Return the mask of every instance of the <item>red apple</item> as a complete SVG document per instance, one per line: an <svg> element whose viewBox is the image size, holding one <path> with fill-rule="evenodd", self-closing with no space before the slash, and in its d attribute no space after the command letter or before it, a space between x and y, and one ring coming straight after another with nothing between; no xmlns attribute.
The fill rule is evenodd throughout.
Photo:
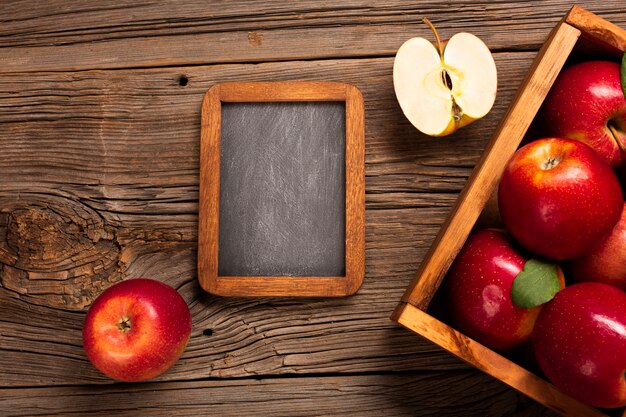
<svg viewBox="0 0 626 417"><path fill-rule="evenodd" d="M107 289L94 301L85 318L83 329L83 341L86 354L96 368L111 378L123 381L143 381L156 377L170 368L178 359L184 350L189 339L191 330L191 318L187 305L181 296L172 287L155 280L139 278L120 282Z"/></svg>
<svg viewBox="0 0 626 417"><path fill-rule="evenodd" d="M626 293L614 287L599 283L582 283L569 286L557 294L554 299L545 305L538 317L533 335L533 344L536 357L540 367L549 379L565 393L581 401L594 406L612 408L626 406Z"/></svg>
<svg viewBox="0 0 626 417"><path fill-rule="evenodd" d="M505 231L488 229L474 233L470 236L452 265L446 277L450 309L453 319L464 333L491 348L498 350L509 350L518 347L530 339L534 324L541 307L526 309L515 306L511 299L511 290L513 282L526 263L526 258L515 248L512 240ZM559 268L561 284L563 287L563 277Z"/></svg>
<svg viewBox="0 0 626 417"><path fill-rule="evenodd" d="M547 96L540 114L543 120L544 129L548 135L579 140L589 145L614 168L623 165L626 161L626 101L621 85L619 64L607 61L589 61L574 65L562 71Z"/></svg>
<svg viewBox="0 0 626 417"><path fill-rule="evenodd" d="M626 291L626 206L624 206L620 219L608 238L601 243L591 254L568 262L568 276L579 282L588 281L600 282L615 286Z"/></svg>
<svg viewBox="0 0 626 417"><path fill-rule="evenodd" d="M530 143L519 149L513 156L503 172L499 186L498 199L500 213L505 226L522 245L534 253L558 260L577 258L592 252L597 244L607 237L619 219L623 206L622 192L614 172L590 147L578 141L556 138L544 138Z"/></svg>

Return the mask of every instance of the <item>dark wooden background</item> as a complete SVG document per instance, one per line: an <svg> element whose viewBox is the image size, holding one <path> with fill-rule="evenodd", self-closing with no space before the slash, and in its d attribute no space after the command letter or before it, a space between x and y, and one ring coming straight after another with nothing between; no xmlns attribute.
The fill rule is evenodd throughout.
<svg viewBox="0 0 626 417"><path fill-rule="evenodd" d="M544 416L546 409L389 321L390 315L458 195L547 34L573 3L569 1L400 1L284 2L258 1L188 2L31 0L0 2L0 415L125 415L392 416ZM199 129L201 97L211 84L225 80L332 80L353 83L363 91L366 108L366 279L358 295L343 299L244 299L212 297L199 289L196 270ZM150 384L115 384L98 373L87 360L81 344L81 325L87 308L102 290L126 277L151 276L176 287L188 303L193 317L192 337L182 359L167 373ZM462 30L479 35L494 52L499 74L499 94L491 114L447 139L425 138L406 122L395 99L391 78L394 53L404 40L414 36L431 36L421 18L429 16L445 39ZM593 0L579 4L625 28L626 11L622 0Z"/></svg>

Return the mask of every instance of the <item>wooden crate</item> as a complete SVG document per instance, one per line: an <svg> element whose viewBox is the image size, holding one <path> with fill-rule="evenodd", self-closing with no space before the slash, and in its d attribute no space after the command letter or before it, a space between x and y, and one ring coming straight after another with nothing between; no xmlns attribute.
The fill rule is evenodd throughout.
<svg viewBox="0 0 626 417"><path fill-rule="evenodd" d="M615 59L620 58L626 49L626 31L575 5L553 30L539 53L508 111L488 145L451 212L422 263L415 277L392 316L393 320L424 337L485 372L559 413L566 416L607 416L604 411L583 404L562 393L553 385L512 360L482 345L463 334L428 312L429 306L451 264L481 215L491 216L498 211L492 204L500 177L510 157L520 145L552 84L568 59L575 56L610 56ZM626 417L626 410L612 410L608 414Z"/></svg>

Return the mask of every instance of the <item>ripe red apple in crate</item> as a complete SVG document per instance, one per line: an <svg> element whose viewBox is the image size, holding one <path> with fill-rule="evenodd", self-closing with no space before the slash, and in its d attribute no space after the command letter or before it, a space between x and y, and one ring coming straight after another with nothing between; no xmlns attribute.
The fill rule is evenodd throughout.
<svg viewBox="0 0 626 417"><path fill-rule="evenodd" d="M531 124L538 125L537 113L559 73L566 67L566 63L588 58L588 53L617 61L622 58L626 49L626 30L619 27L575 5L566 16L557 24L539 53L500 125L494 133L455 205L421 264L414 279L410 284L393 314L392 319L455 355L562 415L576 417L607 417L604 411L583 403L564 393L542 375L533 373L532 368L512 356L507 357L481 344L445 322L445 311L436 318L438 305L432 302L451 264L475 226L479 215L499 212L488 208L487 204L498 186L501 175L507 163L526 135ZM611 415L626 415L623 409L613 411ZM617 217L623 207L619 204ZM491 220L482 224L494 224Z"/></svg>
<svg viewBox="0 0 626 417"><path fill-rule="evenodd" d="M470 236L453 264L446 278L447 282L449 305L453 319L463 332L489 347L498 350L508 350L516 348L530 340L535 321L542 307L520 308L513 303L511 293L514 281L528 260L516 247L509 235L503 230L488 229L476 232ZM550 299L555 292L564 287L564 277L559 267L552 265L560 281L552 291Z"/></svg>
<svg viewBox="0 0 626 417"><path fill-rule="evenodd" d="M577 281L590 281L599 282L615 286L626 291L626 205L622 211L620 219L608 238L601 243L593 252L583 257L572 260L568 262L568 276Z"/></svg>
<svg viewBox="0 0 626 417"><path fill-rule="evenodd" d="M565 393L586 403L600 407L613 408L626 406L626 293L617 288L602 283L581 283L566 287L544 306L537 320L533 336L533 341L536 358L541 368L551 381Z"/></svg>
<svg viewBox="0 0 626 417"><path fill-rule="evenodd" d="M94 302L90 308L85 319L83 329L83 341L86 354L96 368L113 379L130 382L152 379L168 370L178 359L184 350L189 339L191 330L191 317L186 303L175 289L159 281L140 278L123 281L105 290Z"/></svg>
<svg viewBox="0 0 626 417"><path fill-rule="evenodd" d="M525 247L532 252L556 260L572 259L590 253L594 247L609 235L619 219L623 206L622 192L616 176L607 163L588 146L581 142L558 138L544 138L530 143L517 150L508 163L501 177L498 192L498 201L500 213L507 230Z"/></svg>
<svg viewBox="0 0 626 417"><path fill-rule="evenodd" d="M574 65L562 71L556 80L546 99L540 114L545 135L575 139L588 144L614 168L624 165L626 161L626 101L620 79L620 66L617 62L603 61L586 61Z"/></svg>

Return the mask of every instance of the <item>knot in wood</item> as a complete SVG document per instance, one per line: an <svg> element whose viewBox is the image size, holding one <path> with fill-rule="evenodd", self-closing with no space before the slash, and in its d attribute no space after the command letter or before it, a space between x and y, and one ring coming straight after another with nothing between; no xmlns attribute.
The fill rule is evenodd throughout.
<svg viewBox="0 0 626 417"><path fill-rule="evenodd" d="M43 203L40 197L3 207L3 212L0 219L0 278L3 286L12 290L22 298L27 298L33 303L75 310L80 310L91 304L94 298L113 283L121 280L119 261L120 250L112 229L96 211L73 200L58 198Z"/></svg>

